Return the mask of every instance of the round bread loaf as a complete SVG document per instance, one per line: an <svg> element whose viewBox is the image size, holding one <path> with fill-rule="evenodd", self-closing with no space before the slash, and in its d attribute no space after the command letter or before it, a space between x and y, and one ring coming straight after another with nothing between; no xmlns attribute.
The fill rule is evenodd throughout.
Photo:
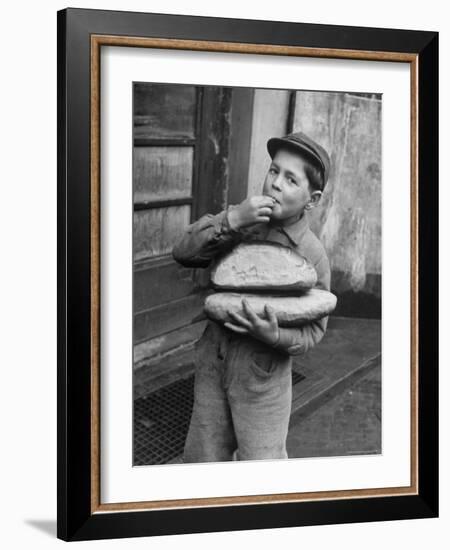
<svg viewBox="0 0 450 550"><path fill-rule="evenodd" d="M306 259L287 247L276 243L266 242L253 242L249 243L241 243L221 259L211 272L211 282L215 288L226 290L261 290L282 292L304 290L314 287L317 281L317 275L315 269Z"/></svg>
<svg viewBox="0 0 450 550"><path fill-rule="evenodd" d="M229 315L229 311L246 316L243 310L242 301L244 297L256 314L265 316L264 308L266 304L273 308L280 326L298 326L323 317L332 312L336 306L336 296L330 292L318 289L311 289L301 296L275 296L254 294L220 293L214 293L206 298L204 310L207 316L212 319L223 323L234 321Z"/></svg>

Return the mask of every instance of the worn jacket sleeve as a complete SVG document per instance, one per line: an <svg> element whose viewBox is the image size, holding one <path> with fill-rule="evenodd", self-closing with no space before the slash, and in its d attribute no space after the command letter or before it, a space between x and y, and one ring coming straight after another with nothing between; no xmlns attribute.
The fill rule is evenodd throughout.
<svg viewBox="0 0 450 550"><path fill-rule="evenodd" d="M320 342L326 331L328 320L328 316L304 325L300 327L288 328L281 327L279 339L274 347L291 355L298 355L306 352ZM330 268L327 256L324 254L317 264L314 266L318 276L318 280L315 288L326 290L330 290Z"/></svg>
<svg viewBox="0 0 450 550"><path fill-rule="evenodd" d="M227 209L216 215L206 214L197 221L188 226L180 241L174 247L172 253L174 259L181 264L187 267L207 267L214 257L232 247L241 237L240 233L231 229L228 222Z"/></svg>

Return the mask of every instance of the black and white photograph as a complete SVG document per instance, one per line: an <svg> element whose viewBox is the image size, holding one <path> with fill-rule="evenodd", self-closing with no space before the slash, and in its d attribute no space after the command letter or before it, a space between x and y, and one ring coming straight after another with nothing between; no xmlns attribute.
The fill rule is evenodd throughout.
<svg viewBox="0 0 450 550"><path fill-rule="evenodd" d="M133 466L219 462L375 455L382 453L382 250L382 94L363 91L300 90L133 82L133 205L133 338Z"/></svg>

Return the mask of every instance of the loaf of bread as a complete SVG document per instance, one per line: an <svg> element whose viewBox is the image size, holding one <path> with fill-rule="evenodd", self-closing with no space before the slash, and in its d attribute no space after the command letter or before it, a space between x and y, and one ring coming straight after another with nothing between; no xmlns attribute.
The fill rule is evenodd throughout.
<svg viewBox="0 0 450 550"><path fill-rule="evenodd" d="M221 259L211 272L211 282L214 287L221 290L248 290L286 292L311 289L317 283L317 275L315 269L306 259L287 247L276 243L266 242L253 242L251 243L241 243Z"/></svg>
<svg viewBox="0 0 450 550"><path fill-rule="evenodd" d="M336 305L336 296L330 292L319 289L311 289L300 296L280 296L253 294L240 294L228 292L211 294L205 301L205 314L212 319L224 323L233 321L228 312L239 313L246 317L241 300L246 299L251 307L259 316L264 315L265 304L269 305L274 309L279 325L285 327L301 325L323 317L332 312Z"/></svg>

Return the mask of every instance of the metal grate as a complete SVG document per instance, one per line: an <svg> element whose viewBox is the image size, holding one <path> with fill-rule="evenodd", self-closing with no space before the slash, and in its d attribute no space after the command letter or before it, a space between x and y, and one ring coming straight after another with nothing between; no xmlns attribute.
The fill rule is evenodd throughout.
<svg viewBox="0 0 450 550"><path fill-rule="evenodd" d="M193 405L194 373L190 376L173 382L149 394L148 396L136 399L134 403L134 465L148 465L165 464L177 458L182 454L191 416ZM292 369L292 384L294 385L305 379L304 375Z"/></svg>
<svg viewBox="0 0 450 550"><path fill-rule="evenodd" d="M182 454L190 420L193 404L194 375L176 381L153 392L146 397L135 400L134 407L134 465L157 464L164 464Z"/></svg>

